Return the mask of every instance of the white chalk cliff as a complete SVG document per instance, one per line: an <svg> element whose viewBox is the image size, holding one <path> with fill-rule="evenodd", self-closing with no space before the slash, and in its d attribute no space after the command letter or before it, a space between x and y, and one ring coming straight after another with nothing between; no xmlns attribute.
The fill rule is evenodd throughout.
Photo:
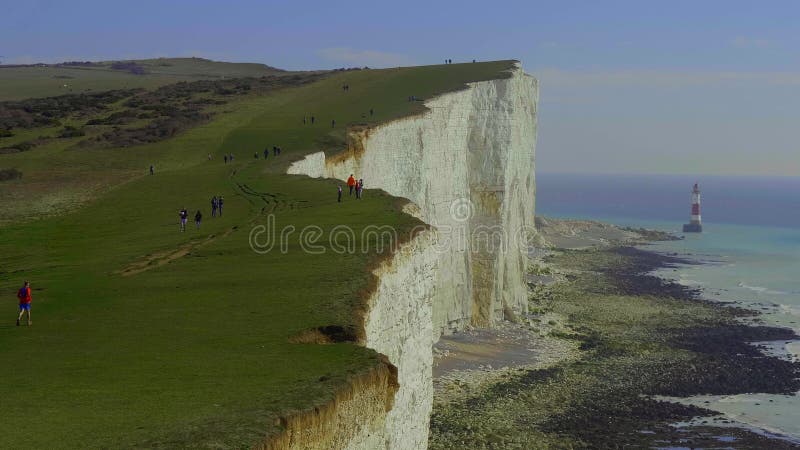
<svg viewBox="0 0 800 450"><path fill-rule="evenodd" d="M469 325L486 326L526 310L527 294L525 280L527 243L525 234L533 229L535 193L534 162L538 92L537 82L516 65L507 78L471 83L466 89L441 95L426 102L427 112L353 133L348 151L338 155L312 154L292 164L287 173L346 180L350 174L363 179L367 188L380 188L392 195L409 199L414 214L433 228L420 234L374 272L379 278L378 287L370 300L364 333L366 346L384 354L396 368L399 387L387 416L364 425L345 448L426 449L432 404L432 346L441 334L455 331Z"/></svg>

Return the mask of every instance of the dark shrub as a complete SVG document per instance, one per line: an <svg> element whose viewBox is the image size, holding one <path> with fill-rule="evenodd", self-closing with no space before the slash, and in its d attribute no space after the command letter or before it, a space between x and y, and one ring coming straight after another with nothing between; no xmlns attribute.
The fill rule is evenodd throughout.
<svg viewBox="0 0 800 450"><path fill-rule="evenodd" d="M36 143L33 141L26 141L0 148L0 154L17 153L27 151L35 147Z"/></svg>
<svg viewBox="0 0 800 450"><path fill-rule="evenodd" d="M4 181L8 181L21 178L23 173L15 168L11 168L9 169L0 169L0 182Z"/></svg>
<svg viewBox="0 0 800 450"><path fill-rule="evenodd" d="M15 128L30 128L56 125L59 118L64 118L70 114L77 113L85 115L95 114L109 105L141 91L139 88L129 90L117 90L86 94L72 94L55 97L37 98L18 101L0 102L0 128L9 131Z"/></svg>
<svg viewBox="0 0 800 450"><path fill-rule="evenodd" d="M116 70L127 71L133 74L140 75L146 74L144 67L132 61L123 62L122 61L112 63L111 69Z"/></svg>
<svg viewBox="0 0 800 450"><path fill-rule="evenodd" d="M73 126L66 126L59 132L58 137L61 138L69 138L85 136L85 132L81 129L77 128Z"/></svg>

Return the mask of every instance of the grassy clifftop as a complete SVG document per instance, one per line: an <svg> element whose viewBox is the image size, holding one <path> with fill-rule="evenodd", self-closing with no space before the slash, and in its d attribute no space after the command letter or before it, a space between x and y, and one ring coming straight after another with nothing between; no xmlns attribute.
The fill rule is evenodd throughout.
<svg viewBox="0 0 800 450"><path fill-rule="evenodd" d="M315 150L338 150L344 141L346 124L383 122L421 111L424 106L407 100L410 94L422 99L458 88L466 82L502 77L511 61L332 73L316 81L226 97L224 103L209 106L210 118L155 143L122 147L76 145L92 135L113 130L114 124L93 131L87 122L119 110L120 102L95 112L68 114L59 127L31 128L0 140L4 148L28 135L44 139L29 151L0 154L0 169L17 168L23 177L0 182L0 197L12 199L0 237L0 292L6 292L7 324L0 325L1 395L5 420L0 421L0 448L170 447L211 445L225 448L250 446L277 429L275 419L288 411L305 409L329 401L348 378L381 364L376 353L347 341L329 345L289 344L289 337L308 329L332 325L350 332L359 326L357 313L372 283L370 267L383 256L374 244L356 253L311 253L302 249L298 231L313 224L325 233L342 224L352 228L359 250L361 231L372 225L391 225L403 236L418 222L401 212L398 200L380 192L367 191L363 200L336 203L336 182L282 174L290 161ZM276 229L294 229L284 248L260 255L250 249L249 230L274 220ZM34 324L31 328L13 326L14 292L24 278L33 282ZM225 196L224 217L211 219L209 203L212 196ZM87 136L53 137L66 124L89 131ZM178 232L177 211L184 206L191 213L186 233ZM263 158L264 147L282 146L282 155ZM191 218L199 208L204 218L201 230L195 230ZM236 156L233 164L222 163L224 153ZM302 119L314 114L317 123L304 125ZM152 163L157 174L144 175Z"/></svg>

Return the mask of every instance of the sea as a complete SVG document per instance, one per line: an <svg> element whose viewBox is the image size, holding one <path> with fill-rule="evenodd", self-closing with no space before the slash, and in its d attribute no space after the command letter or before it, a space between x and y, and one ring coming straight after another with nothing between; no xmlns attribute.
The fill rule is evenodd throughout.
<svg viewBox="0 0 800 450"><path fill-rule="evenodd" d="M593 219L624 226L643 227L674 232L686 239L648 245L646 249L673 254L704 263L660 270L655 274L702 290L704 297L761 311L763 323L794 329L800 335L800 177L568 174L537 173L537 215L562 218ZM758 394L694 397L678 401L715 410L740 425L762 433L779 436L800 444L800 395L793 396ZM692 185L700 186L703 233L682 233L682 225L689 221ZM800 362L800 340L763 343L771 354Z"/></svg>

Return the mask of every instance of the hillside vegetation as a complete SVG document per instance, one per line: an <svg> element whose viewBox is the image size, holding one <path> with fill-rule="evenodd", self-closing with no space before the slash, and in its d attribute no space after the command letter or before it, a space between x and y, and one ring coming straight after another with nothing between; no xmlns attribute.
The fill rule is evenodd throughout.
<svg viewBox="0 0 800 450"><path fill-rule="evenodd" d="M218 62L200 58L157 58L159 59L92 62L68 62L57 64L11 65L0 66L0 101L83 93L117 89L152 88L181 81L188 81L245 77L257 77L283 74L287 72L263 64Z"/></svg>
<svg viewBox="0 0 800 450"><path fill-rule="evenodd" d="M0 137L0 147L11 148L21 142L37 141L29 150L0 154L0 168L10 174L0 185L0 196L4 201L0 240L0 292L5 292L7 320L0 325L0 391L5 419L0 422L0 448L249 447L277 429L276 417L329 401L349 377L375 367L380 361L375 353L347 340L329 345L289 344L289 338L305 330L327 326L345 330L344 337L356 335L365 294L373 283L370 267L385 256L373 241L366 252L312 254L302 251L297 233L289 236L285 250L259 254L249 248L250 228L274 220L276 228L315 226L326 232L341 224L352 228L357 238L366 226L391 225L403 240L419 222L401 212L402 201L378 191L366 191L363 200L336 201L336 181L284 175L289 162L316 150L341 151L347 124L374 124L423 111L423 102L408 102L410 94L422 99L461 87L466 82L502 77L512 62L501 62L310 74L292 82L280 82L268 75L231 82L252 87L235 93L149 86L94 109L63 112L54 123L12 128L12 136ZM179 110L196 105L199 98L209 100L199 107L206 116L154 141L122 143L115 138L169 116L138 117L154 103ZM12 319L16 290L25 278L33 283L33 327L15 327ZM210 200L213 195L225 197L224 217L211 219ZM191 219L186 233L179 232L177 212L185 206ZM201 230L194 229L191 217L200 209L204 217ZM280 145L282 154L264 159L262 151ZM233 153L236 161L225 165L222 156ZM314 114L316 125L302 124ZM146 175L152 163L156 175ZM134 89L116 84L113 89Z"/></svg>

